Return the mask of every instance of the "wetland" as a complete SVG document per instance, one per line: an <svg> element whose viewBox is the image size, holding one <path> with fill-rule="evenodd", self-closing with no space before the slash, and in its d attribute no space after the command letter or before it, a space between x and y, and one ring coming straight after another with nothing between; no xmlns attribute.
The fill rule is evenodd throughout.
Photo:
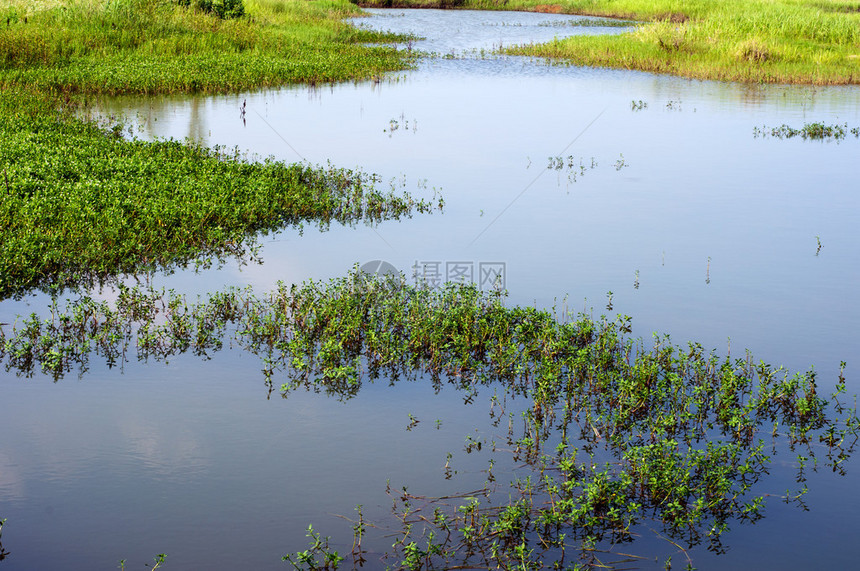
<svg viewBox="0 0 860 571"><path fill-rule="evenodd" d="M860 98L858 87L723 83L633 71L565 65L497 52L510 46L545 43L563 35L621 35L631 30L590 17L557 14L389 9L355 19L356 35L412 69L261 90L237 86L225 95L157 93L74 100L74 121L37 98L24 106L4 89L4 233L2 285L0 499L4 569L165 566L183 569L260 568L453 568L695 567L704 569L846 567L860 556L850 534L857 520L855 365L860 314L856 176ZM142 196L133 185L142 172L150 183Z"/></svg>

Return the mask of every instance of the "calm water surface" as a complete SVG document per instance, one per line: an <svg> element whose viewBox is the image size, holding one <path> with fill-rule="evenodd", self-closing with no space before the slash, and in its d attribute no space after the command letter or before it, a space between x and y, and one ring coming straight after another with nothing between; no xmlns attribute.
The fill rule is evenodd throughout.
<svg viewBox="0 0 860 571"><path fill-rule="evenodd" d="M840 361L845 360L850 392L860 392L860 268L860 184L857 179L860 140L808 141L754 137L754 127L818 123L860 126L860 90L852 88L767 87L691 81L642 73L547 65L541 61L487 55L495 47L577 33L619 33L619 28L570 26L568 17L538 14L398 11L375 12L359 24L418 34L429 39L398 47L438 53L412 70L373 82L249 93L234 96L110 101L102 112L130 116L139 137L190 137L210 145L236 146L249 155L360 168L419 196L444 195L446 212L372 227L290 230L263 239L264 264L158 277L159 283L195 295L232 284L269 289L279 280L295 283L344 275L353 265L381 259L423 279L469 276L480 285L483 269L502 270L512 303L604 314L609 291L615 311L632 316L635 334L668 333L678 343L692 340L734 355L748 349L759 359L796 370L816 369L823 387L832 387ZM368 384L348 403L304 391L268 400L256 357L226 350L207 362L191 356L108 369L95 366L80 377L19 379L13 372L0 373L2 434L0 445L0 518L6 518L3 569L114 569L122 558L132 570L167 552L169 569L282 569L281 555L307 547L304 531L310 522L346 551L351 541L350 524L334 515L352 516L358 503L369 517L384 518L390 505L384 483L430 495L481 487L488 456L463 452L464 436L501 437L485 414L486 398L469 407L452 389L435 396L427 383ZM860 558L854 531L860 522L856 461L845 478L822 473L811 477L808 513L772 500L761 523L735 527L725 538L731 550L721 557L694 550L695 564L703 569L849 567ZM0 303L0 322L43 308L44 299ZM778 458L763 491L779 495L793 483ZM644 538L642 552L665 557L672 546ZM446 482L442 469L449 451L459 474ZM410 413L422 422L407 432Z"/></svg>

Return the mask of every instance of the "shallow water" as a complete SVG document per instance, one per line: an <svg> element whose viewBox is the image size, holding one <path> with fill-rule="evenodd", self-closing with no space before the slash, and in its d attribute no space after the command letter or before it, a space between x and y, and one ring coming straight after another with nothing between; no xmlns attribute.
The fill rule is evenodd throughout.
<svg viewBox="0 0 860 571"><path fill-rule="evenodd" d="M562 26L567 17L537 14L399 11L376 12L360 23L430 37L401 47L438 53L412 70L373 82L212 97L110 101L101 111L128 115L143 137L191 137L209 145L237 146L249 154L362 168L421 196L444 195L446 212L372 227L290 230L263 239L263 264L160 277L158 282L194 295L234 284L270 289L278 279L294 283L343 275L354 265L383 259L408 274L432 280L459 275L481 283L481 270L501 271L512 303L604 314L610 290L614 311L633 316L634 334L668 333L678 343L692 340L737 355L748 349L759 359L800 371L814 366L825 389L833 385L840 361L846 360L849 392L860 392L854 357L860 348L860 233L860 200L856 175L860 140L810 141L753 137L754 127L814 123L860 125L860 89L753 86L687 80L635 72L556 66L522 58L488 56L491 48L571 33L617 33L620 29ZM226 350L207 362L188 355L164 363L130 363L121 370L94 367L79 379L21 378L1 373L0 517L9 519L3 529L4 569L114 568L123 557L135 569L162 551L175 569L277 568L282 554L307 547L303 529L310 523L349 550L349 524L331 514L353 515L356 503L381 518L389 506L384 482L433 495L482 485L487 456L464 454L462 441L476 429L490 440L498 436L481 407L466 406L452 389L435 396L425 383L371 384L347 404L309 392L267 399L256 358ZM809 513L771 500L764 521L728 533L729 554L718 557L695 551L698 568L847 567L860 557L860 547L852 539L859 506L856 460L845 479L822 473L811 478ZM0 321L43 307L38 299L0 304ZM791 483L776 465L766 485L781 494ZM450 450L459 474L447 482L441 469ZM665 556L667 544L643 545ZM409 413L423 421L408 432Z"/></svg>

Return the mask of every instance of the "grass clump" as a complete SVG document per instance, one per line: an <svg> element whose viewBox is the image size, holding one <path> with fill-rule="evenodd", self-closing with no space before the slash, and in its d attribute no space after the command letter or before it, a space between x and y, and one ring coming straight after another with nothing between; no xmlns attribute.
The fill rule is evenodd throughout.
<svg viewBox="0 0 860 571"><path fill-rule="evenodd" d="M717 2L705 0L557 0L464 0L455 7L475 9L501 9L589 15L637 20L641 22L635 31L615 36L577 36L554 41L547 44L505 48L505 53L543 57L578 65L640 70L694 78L763 83L860 84L860 12L851 0L732 0ZM418 6L426 4L425 0L394 0L395 5ZM383 5L390 0L371 0L361 5Z"/></svg>
<svg viewBox="0 0 860 571"><path fill-rule="evenodd" d="M677 75L693 78L765 83L860 84L860 20L857 15L828 9L837 6L837 2L813 2L801 0L782 0L775 2L753 1L662 3L648 2L626 3L631 11L628 16L647 21L634 32L614 37L576 38L555 41L544 46L523 46L510 52L561 59L577 64L632 69Z"/></svg>
<svg viewBox="0 0 860 571"><path fill-rule="evenodd" d="M0 206L0 299L35 288L52 289L96 282L113 275L184 264L202 256L243 256L253 251L256 234L306 222L373 222L431 210L431 204L404 193L382 192L375 187L379 181L364 173L330 167L322 168L301 164L288 165L280 161L248 162L234 153L174 141L148 142L124 140L119 125L107 130L51 109L49 104L18 89L0 94Z"/></svg>
<svg viewBox="0 0 860 571"><path fill-rule="evenodd" d="M172 0L60 0L40 10L27 11L15 5L5 9L5 26L0 26L0 86L24 85L43 92L111 94L199 92L216 93L295 83L314 83L363 79L410 65L411 55L386 46L368 47L366 43L393 38L387 35L355 28L342 20L358 14L358 8L344 0L247 0L244 4L235 0L189 0L189 6L181 6Z"/></svg>
<svg viewBox="0 0 860 571"><path fill-rule="evenodd" d="M488 481L485 489L433 499L398 490L392 493L397 522L387 563L394 568L502 568L537 569L606 563L599 550L630 541L652 529L682 549L703 543L718 552L724 549L720 537L734 523L755 522L764 516L763 486L775 456L791 451L798 488L781 499L802 504L808 471L823 467L841 474L855 447L860 426L855 410L840 402L846 383L841 370L834 395L821 395L814 371L793 375L751 358L720 357L694 343L682 348L657 335L651 344L629 338L629 318L597 319L583 313L567 320L533 308L505 307L502 295L451 284L439 292L412 287L402 280L370 277L356 271L342 279L280 287L264 295L232 288L195 302L169 291L121 287L115 303L82 297L61 307L55 302L47 319L33 315L0 332L0 356L9 368L29 376L37 367L58 378L77 367L84 371L91 353L101 354L111 364L121 363L137 350L138 358L163 358L189 351L203 356L222 347L224 340L260 356L269 393L278 389L285 398L296 389L321 391L343 400L356 396L365 383L381 376L392 382L426 376L439 388L445 383L462 392L466 403L476 402L483 386L493 391L489 415L501 434L497 443L472 434L466 451L489 455ZM328 561L334 569L341 563L318 533L311 533L312 549L286 558L294 563ZM509 486L497 483L492 472L505 454L518 467ZM356 537L352 561L362 561L361 536ZM362 521L355 527L359 535L377 524Z"/></svg>

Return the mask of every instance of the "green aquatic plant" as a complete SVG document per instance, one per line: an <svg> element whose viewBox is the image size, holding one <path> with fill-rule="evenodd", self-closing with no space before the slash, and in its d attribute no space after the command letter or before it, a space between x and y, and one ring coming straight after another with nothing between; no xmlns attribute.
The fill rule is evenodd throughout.
<svg viewBox="0 0 860 571"><path fill-rule="evenodd" d="M329 546L330 537L321 537L319 533L314 531L313 526L308 526L307 536L311 538L311 545L308 549L303 551L285 555L282 560L292 565L292 567L298 570L302 570L306 569L310 571L337 569L341 563L345 558L336 551L331 550ZM356 531L356 533L360 535L360 531Z"/></svg>
<svg viewBox="0 0 860 571"><path fill-rule="evenodd" d="M10 553L3 548L2 541L2 535L3 527L7 521L4 517L4 519L0 519L0 561L4 560Z"/></svg>
<svg viewBox="0 0 860 571"><path fill-rule="evenodd" d="M116 134L122 127L104 128L49 109L49 105L19 89L0 93L0 137L5 142L0 150L0 299L35 289L55 289L81 284L94 284L117 275L184 265L205 258L217 260L254 256L257 237L289 226L370 223L435 210L439 205L398 190L394 185L388 190L380 189L381 179L363 171L304 164L288 164L279 160L249 161L235 151L170 140L153 142L124 139Z"/></svg>
<svg viewBox="0 0 860 571"><path fill-rule="evenodd" d="M92 354L115 366L133 357L163 359L188 351L206 357L226 341L260 357L266 389L287 399L294 390L311 390L348 401L372 380L422 379L440 389L444 384L462 392L465 404L476 402L484 387L496 391L489 410L494 426L508 426L503 447L470 433L463 444L468 453L492 455L486 488L458 496L427 498L404 491L393 493L397 539L385 559L393 567L492 567L532 569L597 562L599 553L654 529L674 544L723 551L722 536L734 524L761 520L767 496L760 490L776 455L792 451L799 486L781 499L801 504L806 491L805 470L824 467L842 474L855 447L860 426L855 409L843 402L847 384L841 370L832 396L822 394L814 371L794 374L746 356L721 356L695 343L676 347L666 335L647 341L630 338L630 317L596 318L589 315L561 316L529 307L507 307L502 292L482 293L473 286L450 284L438 291L412 287L401 278L369 276L357 271L337 280L279 287L264 295L232 288L193 302L171 291L121 287L115 302L96 301L86 296L52 304L50 317L29 316L0 331L0 355L7 369L29 376L41 370L58 379L76 369L84 371ZM337 566L342 560L314 558L330 551L317 535L306 558L292 557L293 564ZM520 467L508 485L500 484L499 454ZM443 472L450 478L450 455Z"/></svg>
<svg viewBox="0 0 860 571"><path fill-rule="evenodd" d="M74 94L158 93L199 91L222 92L287 83L331 81L366 78L406 66L413 56L385 47L366 47L366 42L396 39L388 35L355 29L341 20L358 12L348 2L247 1L248 17L235 17L244 5L240 0L187 0L200 9L190 10L172 0L77 0L68 2L45 1L37 7L15 4L8 9L6 27L0 26L0 173L0 299L38 289L55 291L78 285L92 285L123 274L236 258L245 261L256 256L257 236L289 226L380 221L438 207L405 193L378 191L379 179L361 171L269 160L252 163L234 151L171 141L146 142L124 139L125 127L118 122L102 125L80 120L75 113L81 104Z"/></svg>
<svg viewBox="0 0 860 571"><path fill-rule="evenodd" d="M599 165L594 156L589 161L585 161L584 157L580 157L578 161L572 154L566 157L558 156L552 156L548 157L548 161L547 170L554 170L567 173L568 184L577 182L578 178L584 177L588 170L593 170Z"/></svg>
<svg viewBox="0 0 860 571"><path fill-rule="evenodd" d="M157 554L153 559L153 564L144 564L144 566L150 568L154 570L159 568L166 563L166 554ZM120 559L118 568L122 571L126 571L126 559Z"/></svg>
<svg viewBox="0 0 860 571"><path fill-rule="evenodd" d="M829 125L819 122L807 123L798 129L785 124L778 127L772 128L765 126L760 128L756 127L752 130L755 138L760 138L772 137L780 139L790 139L795 137L799 137L805 140L831 140L840 141L846 138L847 135L852 135L856 138L860 138L860 127L849 128L847 124L839 124Z"/></svg>

